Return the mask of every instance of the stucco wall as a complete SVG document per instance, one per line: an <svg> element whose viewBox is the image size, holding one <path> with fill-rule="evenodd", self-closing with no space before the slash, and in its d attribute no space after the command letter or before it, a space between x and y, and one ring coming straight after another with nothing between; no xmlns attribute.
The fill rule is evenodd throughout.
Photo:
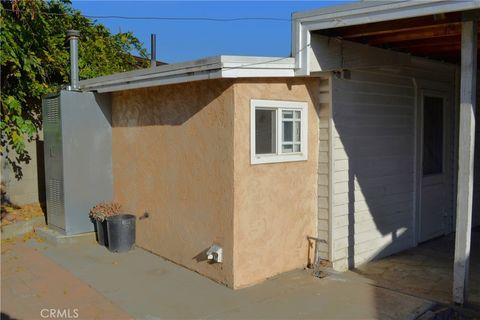
<svg viewBox="0 0 480 320"><path fill-rule="evenodd" d="M306 266L308 260L307 235L316 235L318 160L318 106L317 102L319 79L289 78L291 79L250 79L238 80L235 84L234 169L234 282L236 288L250 285L282 272ZM309 104L308 117L309 132L308 137L308 161L250 165L250 99L262 99L304 101Z"/></svg>
<svg viewBox="0 0 480 320"><path fill-rule="evenodd" d="M212 80L126 91L113 94L113 130L113 157L114 199L122 204L126 210L140 217L147 211L150 217L137 221L137 244L144 248L223 283L233 287L233 125L234 114L232 81L228 80ZM213 242L224 247L224 264L208 264L205 253Z"/></svg>

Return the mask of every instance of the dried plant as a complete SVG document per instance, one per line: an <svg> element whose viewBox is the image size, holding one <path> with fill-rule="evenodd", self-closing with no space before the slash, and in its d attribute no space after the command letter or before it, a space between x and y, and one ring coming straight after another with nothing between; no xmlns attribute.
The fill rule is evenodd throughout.
<svg viewBox="0 0 480 320"><path fill-rule="evenodd" d="M117 203L111 202L102 202L96 205L90 210L89 215L91 219L102 222L103 221L108 217L111 216L119 214L121 211L121 205Z"/></svg>

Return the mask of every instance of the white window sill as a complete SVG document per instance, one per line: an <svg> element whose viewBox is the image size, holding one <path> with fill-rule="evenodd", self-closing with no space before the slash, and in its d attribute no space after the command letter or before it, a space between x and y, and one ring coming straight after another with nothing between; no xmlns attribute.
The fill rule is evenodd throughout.
<svg viewBox="0 0 480 320"><path fill-rule="evenodd" d="M308 158L306 154L302 153L296 153L298 154L293 154L271 155L258 155L252 156L251 160L251 164L253 165L257 164L278 163L289 162L304 161L308 160Z"/></svg>

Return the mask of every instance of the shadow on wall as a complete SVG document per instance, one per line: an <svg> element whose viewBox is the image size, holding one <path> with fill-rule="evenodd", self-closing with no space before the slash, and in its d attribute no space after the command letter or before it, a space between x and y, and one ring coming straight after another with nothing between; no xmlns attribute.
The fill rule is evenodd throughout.
<svg viewBox="0 0 480 320"><path fill-rule="evenodd" d="M96 105L99 106L101 111L111 127L112 127L112 108L111 101L109 106L106 102L105 103L106 98L110 98L111 93L95 93L95 97Z"/></svg>
<svg viewBox="0 0 480 320"><path fill-rule="evenodd" d="M175 126L182 125L213 101L218 100L222 93L232 85L234 81L227 81L207 80L202 82L202 85L198 85L198 82L191 82L158 87L146 88L131 90L114 94L113 103L119 112L114 113L112 119L112 127L137 127L164 125L170 125ZM141 99L135 98L128 99L128 104L122 103L121 100L127 97L139 97L143 97ZM186 105L185 93L191 96ZM162 99L155 98L157 94L161 94Z"/></svg>
<svg viewBox="0 0 480 320"><path fill-rule="evenodd" d="M7 159L2 156L2 184L5 189L2 198L2 203L14 203L21 206L26 204L37 203L44 204L46 199L44 161L43 141L39 139L27 143L26 147L29 153L28 161L20 163L20 165L8 163Z"/></svg>
<svg viewBox="0 0 480 320"><path fill-rule="evenodd" d="M226 284L233 286L231 261L227 259L223 265L208 263L205 253L213 243L219 243L227 252L232 249L231 213L233 209L233 113L233 80L208 80L125 91L112 94L112 154L114 182L114 199L123 205L125 209L138 216L146 211L150 214L137 222L137 243L141 247Z"/></svg>
<svg viewBox="0 0 480 320"><path fill-rule="evenodd" d="M476 127L475 150L475 156L474 181L473 204L473 212L475 213L473 219L473 226L480 226L480 120L479 122L480 116L480 77L478 77L477 82L477 94L476 121Z"/></svg>
<svg viewBox="0 0 480 320"><path fill-rule="evenodd" d="M335 252L336 256L343 255L349 268L353 268L369 260L383 257L413 246L414 236L412 211L414 207L415 137L415 91L412 82L388 75L381 75L365 72L352 72L351 79L335 79L333 117L338 135L333 137L335 166L334 209L336 220L340 214L345 221L342 233L346 238L336 240L340 250Z"/></svg>

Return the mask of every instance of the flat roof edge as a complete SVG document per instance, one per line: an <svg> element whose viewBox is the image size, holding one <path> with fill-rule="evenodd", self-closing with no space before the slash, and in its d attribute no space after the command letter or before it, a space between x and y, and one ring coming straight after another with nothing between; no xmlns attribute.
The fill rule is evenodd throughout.
<svg viewBox="0 0 480 320"><path fill-rule="evenodd" d="M249 56L228 56L224 55L205 59L201 59L183 63L167 65L121 73L80 81L80 88L85 91L109 92L180 83L184 82L222 78L275 77L287 77L294 76L295 59L292 57L271 57Z"/></svg>

